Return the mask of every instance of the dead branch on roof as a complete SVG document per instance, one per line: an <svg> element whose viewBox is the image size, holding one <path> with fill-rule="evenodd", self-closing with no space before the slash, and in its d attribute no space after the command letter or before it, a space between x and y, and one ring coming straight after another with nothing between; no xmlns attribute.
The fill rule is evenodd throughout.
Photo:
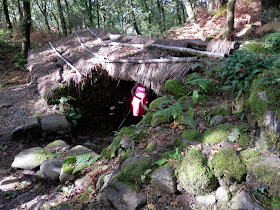
<svg viewBox="0 0 280 210"><path fill-rule="evenodd" d="M157 44L147 44L149 45L143 44L131 44L116 42L112 42L107 44L110 46L119 46L126 47L145 48L155 48L167 50L172 51L187 53L194 55L208 56L209 57L224 58L226 54L222 53L216 53L204 51L197 50L189 48L179 47L172 46L168 46Z"/></svg>
<svg viewBox="0 0 280 210"><path fill-rule="evenodd" d="M75 66L74 66L60 54L55 48L52 44L51 42L48 42L51 47L58 57L64 61L68 66L72 68L72 70L74 70L76 74L80 77L86 77L80 73Z"/></svg>

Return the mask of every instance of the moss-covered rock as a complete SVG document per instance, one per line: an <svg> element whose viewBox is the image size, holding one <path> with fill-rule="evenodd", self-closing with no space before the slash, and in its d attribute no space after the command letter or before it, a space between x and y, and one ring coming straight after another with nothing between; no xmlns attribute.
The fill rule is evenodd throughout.
<svg viewBox="0 0 280 210"><path fill-rule="evenodd" d="M67 149L71 146L64 141L62 140L56 140L46 145L44 148L47 149L55 150L60 149Z"/></svg>
<svg viewBox="0 0 280 210"><path fill-rule="evenodd" d="M156 150L157 146L157 142L153 140L153 141L150 142L145 149L144 152L150 154L154 152Z"/></svg>
<svg viewBox="0 0 280 210"><path fill-rule="evenodd" d="M223 141L228 141L228 131L231 130L234 126L231 124L222 124L213 127L207 130L204 134L202 138L202 142L205 143L211 144L215 144L219 143Z"/></svg>
<svg viewBox="0 0 280 210"><path fill-rule="evenodd" d="M240 182L245 178L246 172L246 168L242 163L239 156L237 155L236 151L230 148L224 148L219 151L219 152L215 154L212 161L215 175L219 180L221 185L231 185L229 184L236 182L234 181Z"/></svg>
<svg viewBox="0 0 280 210"><path fill-rule="evenodd" d="M248 167L248 174L246 178L246 183L250 186L252 187L263 188L268 192L271 197L275 197L276 198L280 196L280 167L279 169L280 162L280 158L274 157L261 157L257 162L255 158L252 158L251 162L250 159L249 163L251 167Z"/></svg>
<svg viewBox="0 0 280 210"><path fill-rule="evenodd" d="M243 157L243 161L249 160L249 159L257 157L261 157L261 153L258 151L254 149L248 148L248 149L241 151L241 156Z"/></svg>
<svg viewBox="0 0 280 210"><path fill-rule="evenodd" d="M76 163L76 157L74 156L69 156L71 157L67 157L64 161L62 168L63 173L72 174L73 170L74 171Z"/></svg>
<svg viewBox="0 0 280 210"><path fill-rule="evenodd" d="M172 110L169 108L162 110L157 112L153 114L153 118L151 122L151 126L154 127L155 127L162 124L167 123L168 123L172 122L173 118L172 114Z"/></svg>
<svg viewBox="0 0 280 210"><path fill-rule="evenodd" d="M126 160L122 165L120 173L115 177L116 180L129 186L133 189L135 189L139 187L143 181L141 178L141 177L146 171L147 170L151 168L151 159L147 158L130 158Z"/></svg>
<svg viewBox="0 0 280 210"><path fill-rule="evenodd" d="M177 100L177 104L178 102L181 106L183 111L187 111L189 107L194 107L194 102L191 96L184 96L180 98Z"/></svg>
<svg viewBox="0 0 280 210"><path fill-rule="evenodd" d="M221 105L213 109L212 112L213 115L219 115L228 116L232 114L231 105L229 104L225 104Z"/></svg>
<svg viewBox="0 0 280 210"><path fill-rule="evenodd" d="M214 176L211 171L207 165L207 159L203 153L199 150L195 149L187 153L182 162L182 164L180 168L178 173L178 177L179 183L185 191L191 194L195 194L202 195L210 192L214 190L217 185L217 182Z"/></svg>
<svg viewBox="0 0 280 210"><path fill-rule="evenodd" d="M201 142L202 135L199 131L191 129L186 129L188 130L184 130L182 133L182 136L183 140L190 141L196 141Z"/></svg>
<svg viewBox="0 0 280 210"><path fill-rule="evenodd" d="M246 44L239 49L242 49L252 53L265 54L267 53L267 51L261 43L254 41L249 41L245 43Z"/></svg>
<svg viewBox="0 0 280 210"><path fill-rule="evenodd" d="M259 133L261 134L259 139L257 139L256 144L256 148L264 152L272 152L280 155L280 143L279 139L280 133L280 106L278 100L280 97L280 91L278 83L274 84L269 82L269 78L275 78L280 76L280 69L274 68L270 71L262 74L260 74L258 78L254 80L252 85L250 89L249 95L246 106L248 115L247 114L248 121L252 127L256 129L260 129Z"/></svg>
<svg viewBox="0 0 280 210"><path fill-rule="evenodd" d="M159 109L159 107L163 102L167 102L169 99L168 97L164 96L162 97L160 97L154 100L150 103L149 108L150 110Z"/></svg>
<svg viewBox="0 0 280 210"><path fill-rule="evenodd" d="M238 140L239 145L243 148L245 148L249 146L251 141L251 139L249 135L245 133L243 133Z"/></svg>
<svg viewBox="0 0 280 210"><path fill-rule="evenodd" d="M150 111L146 113L143 117L143 119L136 125L150 125L153 117L153 112Z"/></svg>
<svg viewBox="0 0 280 210"><path fill-rule="evenodd" d="M167 80L163 86L163 91L174 96L178 99L183 96L187 95L192 91L180 81L176 80Z"/></svg>

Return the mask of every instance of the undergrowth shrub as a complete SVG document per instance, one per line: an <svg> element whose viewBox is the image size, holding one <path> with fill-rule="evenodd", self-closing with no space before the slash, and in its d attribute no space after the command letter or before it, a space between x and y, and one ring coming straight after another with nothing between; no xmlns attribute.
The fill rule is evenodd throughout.
<svg viewBox="0 0 280 210"><path fill-rule="evenodd" d="M225 63L225 68L222 74L222 78L225 78L225 85L224 89L238 92L237 97L238 98L248 90L251 84L252 80L256 78L258 74L263 72L268 69L270 69L273 65L273 58L269 58L269 57L265 55L261 55L244 50L240 50L226 58Z"/></svg>
<svg viewBox="0 0 280 210"><path fill-rule="evenodd" d="M264 47L272 52L279 53L280 53L280 33L272 33L270 34L269 34L263 37L264 45Z"/></svg>

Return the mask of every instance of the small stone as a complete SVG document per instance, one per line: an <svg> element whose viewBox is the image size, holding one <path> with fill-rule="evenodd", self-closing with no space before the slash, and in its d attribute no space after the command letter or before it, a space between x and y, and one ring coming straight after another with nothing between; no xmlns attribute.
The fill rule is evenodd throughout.
<svg viewBox="0 0 280 210"><path fill-rule="evenodd" d="M223 124L225 122L224 117L223 115L218 115L214 116L211 120L211 122L215 123L213 124L216 125Z"/></svg>
<svg viewBox="0 0 280 210"><path fill-rule="evenodd" d="M74 185L75 183L75 186L81 189L86 189L90 186L92 182L90 177L89 176L85 176L79 179L75 180Z"/></svg>
<svg viewBox="0 0 280 210"><path fill-rule="evenodd" d="M74 156L82 154L86 154L91 153L92 155L92 157L99 155L92 150L86 147L81 145L78 145L70 149L67 153L68 156Z"/></svg>
<svg viewBox="0 0 280 210"><path fill-rule="evenodd" d="M228 201L230 198L229 194L225 186L222 186L218 188L216 192L216 197L219 202L219 203L223 203L228 202Z"/></svg>
<svg viewBox="0 0 280 210"><path fill-rule="evenodd" d="M70 132L70 128L67 120L65 116L61 114L51 114L42 118L41 122L43 131L48 135L64 135L69 133Z"/></svg>
<svg viewBox="0 0 280 210"><path fill-rule="evenodd" d="M69 148L71 146L64 141L62 140L56 140L50 143L43 148L47 149L56 150L61 149L65 150Z"/></svg>
<svg viewBox="0 0 280 210"><path fill-rule="evenodd" d="M197 204L201 205L202 206L209 207L215 204L216 200L215 196L213 195L207 195L205 196L196 196L196 200Z"/></svg>
<svg viewBox="0 0 280 210"><path fill-rule="evenodd" d="M62 166L62 161L60 160L47 160L43 161L40 167L40 171L45 177L53 180L57 180L59 177L61 172Z"/></svg>
<svg viewBox="0 0 280 210"><path fill-rule="evenodd" d="M253 210L263 210L265 209L256 203L252 201L249 194L244 191L242 191L236 195L232 200L231 203L232 201L231 209L236 209L236 210L240 209Z"/></svg>

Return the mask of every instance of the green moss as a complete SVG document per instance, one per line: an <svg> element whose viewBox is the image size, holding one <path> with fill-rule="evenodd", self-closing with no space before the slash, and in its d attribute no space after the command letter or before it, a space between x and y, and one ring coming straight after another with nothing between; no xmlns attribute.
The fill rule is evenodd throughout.
<svg viewBox="0 0 280 210"><path fill-rule="evenodd" d="M177 102L178 103L181 105L182 109L182 110L186 110L190 107L193 107L194 105L194 103L192 97L188 96L184 96L180 98L179 98Z"/></svg>
<svg viewBox="0 0 280 210"><path fill-rule="evenodd" d="M116 136L113 140L113 141L110 146L107 146L109 147L103 149L101 153L101 157L108 160L109 159L113 158L117 153L120 148L121 143L119 139Z"/></svg>
<svg viewBox="0 0 280 210"><path fill-rule="evenodd" d="M250 141L251 139L249 135L247 134L242 134L238 140L239 145L243 148L248 147L250 145Z"/></svg>
<svg viewBox="0 0 280 210"><path fill-rule="evenodd" d="M250 148L242 151L241 152L241 156L246 160L248 160L255 157L260 157L261 155L261 153L256 150Z"/></svg>
<svg viewBox="0 0 280 210"><path fill-rule="evenodd" d="M126 151L128 152L123 153L121 157L120 156L119 165L123 165L122 164L127 158L131 157L132 153L131 151Z"/></svg>
<svg viewBox="0 0 280 210"><path fill-rule="evenodd" d="M274 197L279 197L280 193L280 187L279 189L280 183L279 169L277 168L271 168L270 166L264 165L258 165L254 170L256 177L256 182L261 184L265 186L267 189L269 194Z"/></svg>
<svg viewBox="0 0 280 210"><path fill-rule="evenodd" d="M219 143L223 141L227 141L228 139L228 131L232 129L234 126L231 124L223 124L221 125L215 126L207 130L204 134L202 138L202 142L205 143L211 144L215 144Z"/></svg>
<svg viewBox="0 0 280 210"><path fill-rule="evenodd" d="M137 125L150 125L151 122L153 117L153 113L149 111L149 112L146 113L143 118Z"/></svg>
<svg viewBox="0 0 280 210"><path fill-rule="evenodd" d="M234 181L241 182L244 178L247 172L246 173L246 168L242 163L240 159L235 150L234 150L230 148L224 148L219 151L219 152L215 154L212 161L214 169L215 176L226 183L233 183Z"/></svg>
<svg viewBox="0 0 280 210"><path fill-rule="evenodd" d="M129 127L123 127L123 129L122 127L118 136L118 138L120 138L124 136L132 136L135 132L135 130L133 128Z"/></svg>
<svg viewBox="0 0 280 210"><path fill-rule="evenodd" d="M62 168L64 174L65 173L72 174L73 170L74 170L76 161L76 157L74 156L69 156L71 157L67 157L64 161Z"/></svg>
<svg viewBox="0 0 280 210"><path fill-rule="evenodd" d="M185 191L191 194L205 194L210 192L215 189L216 185L217 187L217 182L214 176L209 168L208 169L207 163L207 159L203 153L199 150L198 149L194 149L187 153L182 162L182 164L179 170L178 177L179 182Z"/></svg>
<svg viewBox="0 0 280 210"><path fill-rule="evenodd" d="M124 168L121 169L120 173L116 176L116 180L122 183L126 184L134 189L137 189L141 184L142 183L141 176L144 175L145 171L151 168L151 159L145 158L141 158L138 160L133 162Z"/></svg>
<svg viewBox="0 0 280 210"><path fill-rule="evenodd" d="M164 97L160 97L154 100L150 103L149 108L150 110L159 109L160 104L169 100L169 98L165 96Z"/></svg>
<svg viewBox="0 0 280 210"><path fill-rule="evenodd" d="M35 158L38 162L42 162L47 159L51 159L52 158L54 154L46 150L41 149L43 150L38 151L36 155L35 154Z"/></svg>
<svg viewBox="0 0 280 210"><path fill-rule="evenodd" d="M181 97L189 94L191 90L180 81L176 80L167 80L163 86L163 91L174 96L178 99Z"/></svg>
<svg viewBox="0 0 280 210"><path fill-rule="evenodd" d="M182 138L188 141L196 141L200 142L201 140L202 135L199 131L191 129L187 129L189 130L184 130L182 133Z"/></svg>
<svg viewBox="0 0 280 210"><path fill-rule="evenodd" d="M252 53L265 54L267 53L266 49L264 47L261 43L254 41L248 41L244 46L239 49L242 49Z"/></svg>
<svg viewBox="0 0 280 210"><path fill-rule="evenodd" d="M173 118L171 109L168 108L157 112L153 114L153 118L151 122L151 126L154 127L155 127L162 124L167 123L168 123L172 122Z"/></svg>
<svg viewBox="0 0 280 210"><path fill-rule="evenodd" d="M228 116L232 114L231 107L231 105L229 104L224 104L222 105L221 105L212 110L212 114L215 115L219 115Z"/></svg>
<svg viewBox="0 0 280 210"><path fill-rule="evenodd" d="M144 152L149 154L155 151L155 150L157 146L157 142L155 141L151 141L147 146L144 151Z"/></svg>

